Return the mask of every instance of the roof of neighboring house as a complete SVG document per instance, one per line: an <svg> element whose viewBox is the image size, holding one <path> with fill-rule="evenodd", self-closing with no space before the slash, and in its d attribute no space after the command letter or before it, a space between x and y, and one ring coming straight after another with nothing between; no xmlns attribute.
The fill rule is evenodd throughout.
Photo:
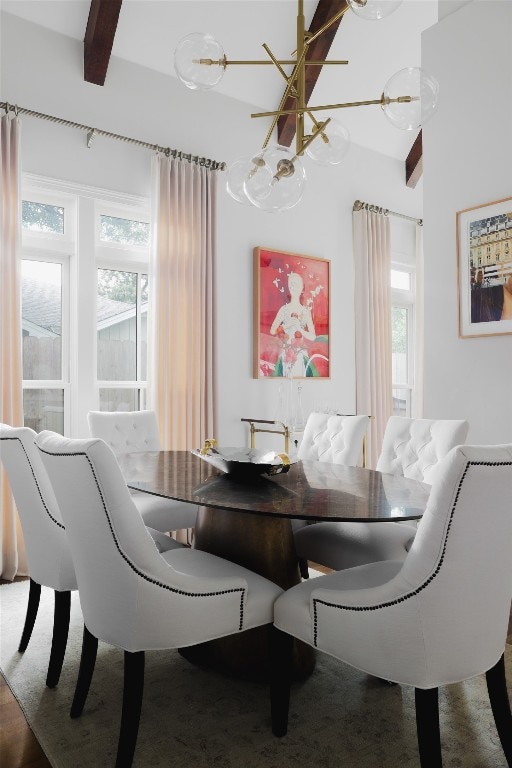
<svg viewBox="0 0 512 768"><path fill-rule="evenodd" d="M40 328L51 334L61 335L61 287L57 284L43 281L39 278L33 278L29 276L23 276L22 285L22 321L30 326ZM127 317L127 313L134 313L134 304L97 296L97 322L103 326L113 325ZM118 315L124 315L120 319Z"/></svg>

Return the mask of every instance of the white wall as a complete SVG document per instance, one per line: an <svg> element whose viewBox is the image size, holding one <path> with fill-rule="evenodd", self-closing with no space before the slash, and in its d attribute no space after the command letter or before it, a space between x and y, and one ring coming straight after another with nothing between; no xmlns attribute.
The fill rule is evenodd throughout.
<svg viewBox="0 0 512 768"><path fill-rule="evenodd" d="M404 163L353 145L344 165L329 170L308 166L309 180L302 203L293 210L275 216L236 203L223 191L224 177L220 173L218 215L218 340L220 384L219 438L223 443L241 444L247 433L239 417L274 418L279 381L260 381L252 379L252 249L258 245L321 257L331 260L331 380L303 382L304 411L308 412L318 402L337 404L347 413L354 412L355 400L352 239L351 210L357 198L417 217L422 216L422 184L412 191L404 186ZM251 109L247 105L213 92L197 93L185 89L173 78L112 58L104 88L82 82L82 44L3 13L1 99L50 114L229 163L261 146L265 128L249 117ZM23 169L28 172L141 195L150 195L150 155L148 151L99 137L88 150L84 133L23 116ZM372 119L385 120L377 108Z"/></svg>
<svg viewBox="0 0 512 768"><path fill-rule="evenodd" d="M425 338L425 415L433 417L464 417L470 421L469 441L480 442L512 442L512 335L458 339L456 224L456 211L512 196L512 101L510 97L510 85L512 81L512 3L486 0L467 4L424 33L422 65L440 81L441 99L438 115L425 126L423 133L424 158Z"/></svg>
<svg viewBox="0 0 512 768"><path fill-rule="evenodd" d="M438 0L438 19L441 20L447 16L455 12L468 3L472 2L472 0Z"/></svg>

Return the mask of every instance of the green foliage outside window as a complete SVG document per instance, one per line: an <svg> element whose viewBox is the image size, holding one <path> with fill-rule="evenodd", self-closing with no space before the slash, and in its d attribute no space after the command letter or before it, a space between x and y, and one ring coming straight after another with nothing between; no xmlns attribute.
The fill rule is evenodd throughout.
<svg viewBox="0 0 512 768"><path fill-rule="evenodd" d="M407 309L403 307L396 307L392 307L392 353L407 353Z"/></svg>
<svg viewBox="0 0 512 768"><path fill-rule="evenodd" d="M150 226L147 222L139 221L103 215L100 218L100 241L136 246L149 246Z"/></svg>
<svg viewBox="0 0 512 768"><path fill-rule="evenodd" d="M63 207L23 200L22 203L22 225L23 229L60 234L64 234L64 209Z"/></svg>
<svg viewBox="0 0 512 768"><path fill-rule="evenodd" d="M130 304L135 305L137 297L137 274L129 272L118 270L98 269L98 295L111 299ZM148 274L141 274L141 298L143 304L148 301Z"/></svg>

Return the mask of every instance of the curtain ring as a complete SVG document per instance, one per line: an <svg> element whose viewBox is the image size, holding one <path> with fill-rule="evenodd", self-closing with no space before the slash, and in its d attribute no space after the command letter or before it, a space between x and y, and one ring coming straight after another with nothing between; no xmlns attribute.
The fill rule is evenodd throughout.
<svg viewBox="0 0 512 768"><path fill-rule="evenodd" d="M9 115L10 107L9 103L6 101L4 105L5 113L6 117L7 116Z"/></svg>
<svg viewBox="0 0 512 768"><path fill-rule="evenodd" d="M16 118L19 116L19 108L17 104L15 105L14 106L14 114Z"/></svg>

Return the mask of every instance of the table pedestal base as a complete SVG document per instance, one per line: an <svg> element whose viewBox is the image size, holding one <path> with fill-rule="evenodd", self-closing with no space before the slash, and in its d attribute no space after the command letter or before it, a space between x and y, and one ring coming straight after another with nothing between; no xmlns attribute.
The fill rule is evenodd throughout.
<svg viewBox="0 0 512 768"><path fill-rule="evenodd" d="M189 647L179 649L180 654L190 662L197 666L217 671L225 675L255 682L269 682L271 677L269 651L269 637L270 631L268 627L261 626L236 635L232 635ZM295 639L292 669L292 676L294 680L304 680L313 672L315 665L315 652L312 647Z"/></svg>
<svg viewBox="0 0 512 768"><path fill-rule="evenodd" d="M286 519L217 509L200 508L194 535L194 547L222 557L252 570L286 589L301 582L290 521ZM180 650L183 656L197 665L213 668L236 677L261 681L268 680L270 675L269 652L269 627L263 626ZM294 650L293 679L304 679L312 673L315 665L315 650L310 646L296 640Z"/></svg>

